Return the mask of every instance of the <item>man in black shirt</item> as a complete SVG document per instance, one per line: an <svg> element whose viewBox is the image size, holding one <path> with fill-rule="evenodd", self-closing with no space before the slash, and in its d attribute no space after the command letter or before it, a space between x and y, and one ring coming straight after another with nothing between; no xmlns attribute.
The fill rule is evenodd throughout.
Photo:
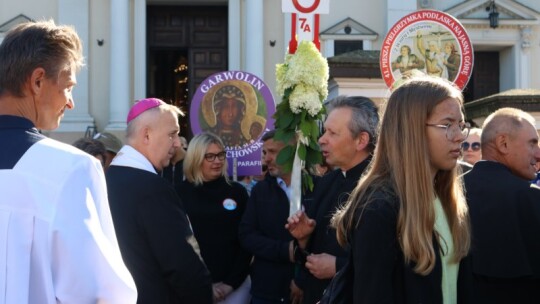
<svg viewBox="0 0 540 304"><path fill-rule="evenodd" d="M324 157L329 165L338 169L322 177L313 194L313 202L305 212L300 211L289 217L286 227L297 242L300 251L295 248L295 252L310 252L304 265L304 275L294 280L304 291L303 303L313 304L319 301L327 285L338 270L344 265L348 253L337 243L335 230L329 226L330 219L337 208L347 201L349 195L356 185L362 173L368 165L376 142L376 132L379 120L378 110L373 101L364 97L351 97L339 96L328 104L327 109L329 113L324 125L325 131L319 142Z"/></svg>

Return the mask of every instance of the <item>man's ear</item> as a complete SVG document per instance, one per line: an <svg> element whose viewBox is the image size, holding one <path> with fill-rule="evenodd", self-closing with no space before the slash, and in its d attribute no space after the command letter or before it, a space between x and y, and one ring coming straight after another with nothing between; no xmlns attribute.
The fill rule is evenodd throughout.
<svg viewBox="0 0 540 304"><path fill-rule="evenodd" d="M357 142L356 147L357 151L361 151L363 150L369 145L370 139L368 132L362 131L357 137Z"/></svg>
<svg viewBox="0 0 540 304"><path fill-rule="evenodd" d="M29 87L33 95L39 95L40 92L41 94L41 90L43 87L43 82L45 81L46 77L46 73L44 69L40 67L39 67L35 69L34 69L30 77L30 80Z"/></svg>
<svg viewBox="0 0 540 304"><path fill-rule="evenodd" d="M150 135L151 131L149 126L145 126L142 130L143 141L146 146L149 143L150 139Z"/></svg>
<svg viewBox="0 0 540 304"><path fill-rule="evenodd" d="M505 155L509 153L509 138L507 134L499 134L501 135L497 135L495 139L495 144L496 148L501 154Z"/></svg>

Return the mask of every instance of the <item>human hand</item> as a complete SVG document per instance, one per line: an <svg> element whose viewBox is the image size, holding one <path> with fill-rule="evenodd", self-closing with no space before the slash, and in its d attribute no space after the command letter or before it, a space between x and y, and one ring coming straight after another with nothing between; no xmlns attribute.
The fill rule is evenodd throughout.
<svg viewBox="0 0 540 304"><path fill-rule="evenodd" d="M312 254L307 257L307 261L305 265L312 275L319 279L326 279L331 278L335 275L336 271L336 257L332 255L325 253L320 254Z"/></svg>
<svg viewBox="0 0 540 304"><path fill-rule="evenodd" d="M290 297L291 304L298 304L302 303L303 297L303 290L298 287L295 283L294 280L291 280L290 288L291 292Z"/></svg>
<svg viewBox="0 0 540 304"><path fill-rule="evenodd" d="M223 298L223 294L222 296L221 291L218 287L219 284L221 284L221 282L217 283L213 283L212 285L213 297L213 302L216 303L222 300Z"/></svg>
<svg viewBox="0 0 540 304"><path fill-rule="evenodd" d="M285 227L295 239L297 239L301 247L304 248L307 242L307 240L313 231L315 227L316 223L313 219L309 218L305 212L300 210L288 218Z"/></svg>
<svg viewBox="0 0 540 304"><path fill-rule="evenodd" d="M225 299L233 290L232 286L225 284L221 282L217 282L219 283L215 283L212 285L214 298L214 302L219 302L225 300Z"/></svg>

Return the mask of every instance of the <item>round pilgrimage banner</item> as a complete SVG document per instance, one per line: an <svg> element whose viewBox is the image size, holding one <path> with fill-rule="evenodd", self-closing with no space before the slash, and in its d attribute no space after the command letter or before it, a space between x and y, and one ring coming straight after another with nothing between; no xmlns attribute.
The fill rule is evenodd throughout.
<svg viewBox="0 0 540 304"><path fill-rule="evenodd" d="M403 17L391 28L383 42L380 57L380 65L382 76L389 88L393 87L395 81L399 81L415 74L425 74L445 78L455 83L460 89L464 89L471 75L473 67L473 48L465 28L456 18L443 12L432 10L420 10Z"/></svg>
<svg viewBox="0 0 540 304"><path fill-rule="evenodd" d="M236 176L261 175L261 159L262 143L260 139L265 132L274 128L274 121L272 117L275 112L275 103L271 92L266 84L261 79L254 75L243 71L224 71L212 75L205 79L199 86L192 100L190 110L190 124L194 135L207 131L214 133L221 138L226 148L229 175L233 176L236 171Z"/></svg>

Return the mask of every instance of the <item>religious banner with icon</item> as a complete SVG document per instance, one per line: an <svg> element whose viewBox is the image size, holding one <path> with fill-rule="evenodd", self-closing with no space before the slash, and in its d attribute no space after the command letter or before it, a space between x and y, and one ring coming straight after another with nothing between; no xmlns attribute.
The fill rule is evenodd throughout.
<svg viewBox="0 0 540 304"><path fill-rule="evenodd" d="M390 29L383 42L380 58L380 66L382 75L388 87L392 88L398 83L414 74L425 74L444 78L455 83L460 89L464 89L472 73L473 65L473 47L465 29L457 19L450 15L443 12L432 10L421 10L412 13L402 18Z"/></svg>
<svg viewBox="0 0 540 304"><path fill-rule="evenodd" d="M242 71L225 71L211 75L200 84L192 100L190 110L190 117L191 129L195 135L205 131L211 132L219 136L226 147L229 176L261 175L261 151L262 147L261 136L268 130L273 128L274 121L272 117L275 111L275 103L271 92L266 84L255 75Z"/></svg>

